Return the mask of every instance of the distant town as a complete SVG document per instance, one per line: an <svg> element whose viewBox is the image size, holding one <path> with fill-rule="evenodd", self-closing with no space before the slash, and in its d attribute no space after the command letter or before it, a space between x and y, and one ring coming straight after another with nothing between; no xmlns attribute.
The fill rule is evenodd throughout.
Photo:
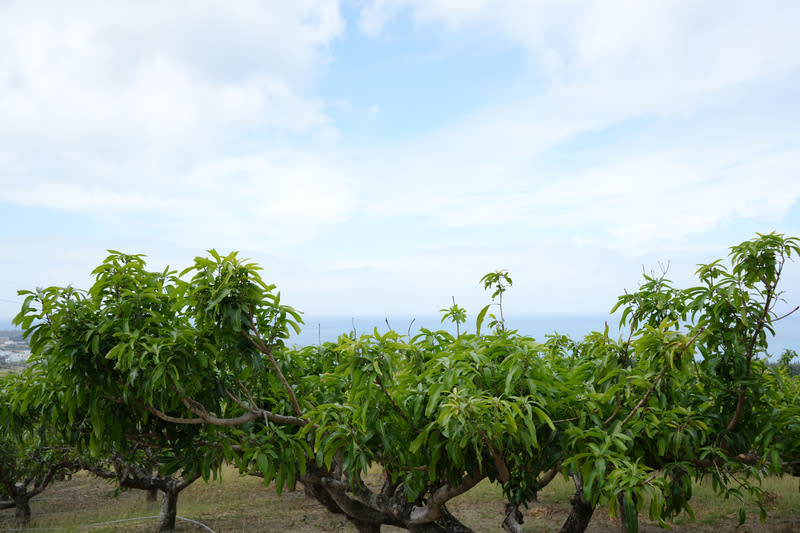
<svg viewBox="0 0 800 533"><path fill-rule="evenodd" d="M24 365L30 355L30 350L27 341L22 337L22 333L17 330L0 330L0 368L6 368Z"/></svg>

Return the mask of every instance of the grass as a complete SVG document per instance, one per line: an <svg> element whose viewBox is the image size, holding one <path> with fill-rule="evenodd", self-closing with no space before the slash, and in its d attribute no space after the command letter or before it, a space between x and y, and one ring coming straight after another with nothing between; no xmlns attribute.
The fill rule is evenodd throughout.
<svg viewBox="0 0 800 533"><path fill-rule="evenodd" d="M235 469L225 469L221 479L207 483L196 482L180 495L177 515L202 522L218 533L295 531L301 533L318 532L355 532L342 515L332 515L314 501L306 499L301 488L278 497L272 487L264 487L259 478L239 476ZM69 481L58 482L32 502L33 528L58 528L68 533L144 532L156 530L156 520L140 520L107 524L101 523L159 514L160 502L148 502L143 491L126 491L114 496L114 486L80 472ZM675 519L672 531L679 533L697 532L784 533L800 531L800 496L797 478L767 478L762 487L769 492L768 520L760 524L757 506L748 504L748 520L742 528L736 528L739 501L718 498L706 482L696 485L692 502L697 522L690 522L684 514ZM485 482L448 504L451 512L476 531L500 531L504 505L500 488ZM525 527L528 532L557 532L569 513L568 499L573 489L569 481L558 478L541 493L538 501L525 511ZM600 507L596 511L588 530L592 533L617 532L619 527L608 516L607 508ZM14 510L0 511L0 530L13 528ZM645 533L663 530L647 519L645 511L640 518L640 530ZM177 532L207 531L198 525L178 521ZM384 526L383 531L393 533L405 530Z"/></svg>

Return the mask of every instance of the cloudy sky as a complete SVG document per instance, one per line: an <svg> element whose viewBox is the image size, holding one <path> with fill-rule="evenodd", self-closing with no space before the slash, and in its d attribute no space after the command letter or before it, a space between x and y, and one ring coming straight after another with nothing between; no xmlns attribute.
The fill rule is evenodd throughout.
<svg viewBox="0 0 800 533"><path fill-rule="evenodd" d="M264 265L266 279L278 284L285 301L310 314L432 313L449 304L451 295L473 312L486 301L478 280L488 270L509 269L515 284L507 299L508 312L522 314L605 313L624 289L635 288L642 273L669 262L672 279L688 284L696 264L725 256L729 246L768 230L800 235L800 33L800 1L563 1L468 0L92 2L0 2L0 320L19 310L18 289L57 284L88 287L90 271L111 249L147 254L153 268L186 266L206 249L236 250ZM790 267L787 299L800 302L800 263Z"/></svg>

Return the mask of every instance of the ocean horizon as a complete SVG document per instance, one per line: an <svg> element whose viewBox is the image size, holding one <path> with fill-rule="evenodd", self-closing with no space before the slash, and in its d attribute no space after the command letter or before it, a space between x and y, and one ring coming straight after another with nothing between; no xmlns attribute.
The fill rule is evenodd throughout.
<svg viewBox="0 0 800 533"><path fill-rule="evenodd" d="M391 314L384 316L378 315L344 316L307 315L303 317L304 323L301 333L290 336L289 343L300 346L317 345L323 342L336 341L340 335L346 335L354 332L358 335L375 332L386 333L391 329L401 334L414 336L423 329L434 330L444 330L456 335L456 326L449 321L441 322L441 315L431 315ZM505 322L507 328L543 341L546 335L557 333L579 338L592 331L603 331L607 320L610 334L618 335L618 319L610 315L557 315L555 316L520 316L508 317ZM461 332L475 333L475 317L471 316L461 327ZM481 327L483 332L489 331L488 316Z"/></svg>
<svg viewBox="0 0 800 533"><path fill-rule="evenodd" d="M354 332L358 335L375 332L384 333L391 329L405 335L409 333L413 336L423 328L431 330L445 330L455 334L455 326L449 322L441 323L441 315L416 315L397 313L398 314L378 315L369 314L349 316L335 315L304 315L300 334L291 334L287 344L298 346L315 346L325 342L334 342L342 335L347 335ZM541 315L511 316L506 319L506 327L532 337L539 341L546 341L546 336L556 333L566 335L578 341L593 331L603 332L607 323L609 330L609 335L617 339L620 335L619 315L599 314L583 315ZM779 321L775 324L775 336L768 339L769 345L768 353L774 356L780 355L786 348L800 351L800 312ZM469 317L467 323L462 326L461 331L475 333L475 317ZM10 319L0 319L0 330L14 330ZM483 332L488 330L488 317L482 327Z"/></svg>
<svg viewBox="0 0 800 533"><path fill-rule="evenodd" d="M299 346L317 345L321 342L336 341L340 335L355 331L356 334L370 333L376 329L381 333L387 332L390 328L402 334L416 334L423 328L431 330L445 330L455 334L455 326L449 322L441 323L441 316L396 314L387 316L369 315L348 317L337 316L308 315L303 317L304 323L301 333L290 336L289 343ZM603 332L607 324L610 337L616 338L620 337L619 314L584 314L582 315L541 315L511 316L506 319L506 327L532 337L539 341L546 341L546 336L556 333L566 335L577 341L592 332ZM800 312L775 323L775 336L768 339L769 345L768 354L779 355L786 349L800 350ZM475 321L473 316L462 326L461 331L475 332ZM484 332L488 330L488 318L481 327Z"/></svg>

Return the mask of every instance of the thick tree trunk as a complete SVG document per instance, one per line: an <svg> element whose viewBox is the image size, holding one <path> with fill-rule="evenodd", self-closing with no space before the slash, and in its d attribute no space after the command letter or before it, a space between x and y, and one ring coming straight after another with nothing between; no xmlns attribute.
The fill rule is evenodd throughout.
<svg viewBox="0 0 800 533"><path fill-rule="evenodd" d="M574 495L570 499L572 504L572 508L568 517L561 529L559 533L584 533L593 515L594 506L588 504L581 498Z"/></svg>
<svg viewBox="0 0 800 533"><path fill-rule="evenodd" d="M170 486L164 491L159 519L159 531L170 531L175 529L175 525L177 512L177 502L180 490Z"/></svg>
<svg viewBox="0 0 800 533"><path fill-rule="evenodd" d="M582 498L583 488L580 474L571 474L577 491L570 497L570 502L572 506L570 513L562 527L559 533L584 533L592 517L594 510L594 506L587 502Z"/></svg>
<svg viewBox="0 0 800 533"><path fill-rule="evenodd" d="M28 491L26 485L20 483L13 486L10 496L12 497L15 509L15 520L18 528L26 527L29 524L31 516L30 501L31 495Z"/></svg>
<svg viewBox="0 0 800 533"><path fill-rule="evenodd" d="M15 510L16 508L15 518L17 526L21 528L25 527L29 524L31 516L31 510L29 501L28 497L23 499L15 499Z"/></svg>
<svg viewBox="0 0 800 533"><path fill-rule="evenodd" d="M412 533L475 533L471 529L464 525L454 517L444 505L438 508L438 517L433 521L420 523L419 518L412 520L411 516L415 508L414 503L408 500L402 485L398 484L385 483L380 493L373 492L364 486L357 490L358 495L351 493L351 488L335 476L336 472L329 472L310 462L305 475L301 477L306 497L313 498L323 505L330 512L344 515L356 528L359 533L379 533L383 524L406 529Z"/></svg>
<svg viewBox="0 0 800 533"><path fill-rule="evenodd" d="M503 529L509 533L525 533L522 524L524 520L523 514L519 510L518 506L507 502L505 509L506 518L504 520L502 525Z"/></svg>
<svg viewBox="0 0 800 533"><path fill-rule="evenodd" d="M380 533L381 525L380 523L369 522L363 521L353 518L349 518L349 521L355 526L358 533Z"/></svg>
<svg viewBox="0 0 800 533"><path fill-rule="evenodd" d="M306 497L315 500L324 506L329 512L337 514L342 514L343 512L330 495L323 487L305 480L304 485L304 492Z"/></svg>

